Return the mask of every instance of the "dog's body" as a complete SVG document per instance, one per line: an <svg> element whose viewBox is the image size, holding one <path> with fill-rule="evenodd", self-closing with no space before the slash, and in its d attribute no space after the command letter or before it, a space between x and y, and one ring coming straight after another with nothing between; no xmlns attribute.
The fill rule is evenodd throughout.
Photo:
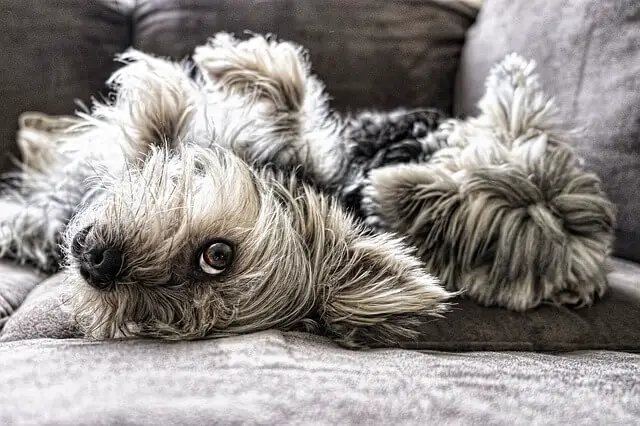
<svg viewBox="0 0 640 426"><path fill-rule="evenodd" d="M143 335L180 339L249 332L267 328L323 330L348 347L392 345L413 336L421 316L443 314L450 295L429 272L440 276L449 291L463 290L478 301L523 310L545 301L560 303L589 303L605 289L603 263L611 241L612 207L600 191L598 179L582 172L555 127L553 107L540 91L528 62L510 56L493 71L478 119L452 122L433 110L362 114L345 120L330 111L322 85L313 75L300 47L255 36L243 43L223 33L195 51L194 58L200 74L194 81L182 66L133 51L122 56L126 64L111 79L116 95L114 102L97 105L67 132L43 168L21 174L18 189L5 194L14 208L2 217L2 251L51 271L62 260L56 245L64 239L73 308L85 333L92 336ZM367 229L344 208L360 216ZM569 229L576 238L567 238L562 229Z"/></svg>

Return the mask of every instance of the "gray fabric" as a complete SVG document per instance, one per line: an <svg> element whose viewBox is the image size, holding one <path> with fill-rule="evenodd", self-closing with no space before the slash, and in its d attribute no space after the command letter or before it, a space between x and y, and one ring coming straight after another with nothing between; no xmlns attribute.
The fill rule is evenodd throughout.
<svg viewBox="0 0 640 426"><path fill-rule="evenodd" d="M129 9L128 0L100 0L96 1L76 0L43 1L37 0L0 0L0 39L2 43L0 74L0 97L4 106L0 118L0 171L6 170L11 164L10 155L17 156L18 152L15 137L19 114L26 110L45 111L53 114L70 113L76 109L75 98L87 102L102 89L104 81L115 68L112 56L128 47L131 37L129 19L126 14Z"/></svg>
<svg viewBox="0 0 640 426"><path fill-rule="evenodd" d="M562 351L592 349L626 350L640 352L640 265L615 259L611 261L612 272L608 274L609 288L604 297L589 307L576 309L566 306L545 305L524 313L513 312L504 309L480 307L470 300L459 300L454 312L448 315L445 321L434 321L423 325L420 341L407 347L423 349L456 350L507 350Z"/></svg>
<svg viewBox="0 0 640 426"><path fill-rule="evenodd" d="M590 352L555 355L528 353L469 353L464 355L397 350L354 352L338 348L326 340L302 334L270 331L247 336L200 342L164 343L148 341L113 341L98 343L75 340L35 340L0 344L0 396L0 424L274 424L362 424L373 425L422 424L637 424L640 420L640 355L611 352Z"/></svg>
<svg viewBox="0 0 640 426"><path fill-rule="evenodd" d="M0 341L6 341L26 339L32 339L40 337L55 338L59 339L80 336L75 326L71 315L63 305L64 297L63 289L64 285L63 275L58 274L43 281L32 290L17 311L11 317L6 319L4 328L0 329Z"/></svg>
<svg viewBox="0 0 640 426"><path fill-rule="evenodd" d="M611 265L613 270L608 276L611 288L605 297L591 307L576 310L566 307L544 306L526 313L518 313L496 308L484 308L469 300L457 300L455 308L442 319L437 320L425 319L420 336L416 341L402 343L405 348L458 351L488 350L557 351L596 349L640 351L640 265L613 259ZM61 308L64 284L62 275L58 275L49 279L32 291L23 304L7 322L0 334L0 341L9 341L25 339L74 337L78 335L70 315Z"/></svg>
<svg viewBox="0 0 640 426"><path fill-rule="evenodd" d="M10 316L22 303L29 293L38 283L42 281L42 277L31 268L18 266L11 262L4 260L0 260L0 334L4 325Z"/></svg>
<svg viewBox="0 0 640 426"><path fill-rule="evenodd" d="M484 90L483 83L489 68L507 53L516 52L537 61L543 84L557 99L567 126L575 126L583 130L577 139L578 150L585 157L587 166L603 179L604 188L618 206L615 255L640 262L640 198L637 191L640 186L640 2L633 0L604 1L600 0L570 1L566 0L550 3L545 0L487 0L479 15L477 22L468 33L461 60L456 96L456 113L463 115L474 113L475 105Z"/></svg>

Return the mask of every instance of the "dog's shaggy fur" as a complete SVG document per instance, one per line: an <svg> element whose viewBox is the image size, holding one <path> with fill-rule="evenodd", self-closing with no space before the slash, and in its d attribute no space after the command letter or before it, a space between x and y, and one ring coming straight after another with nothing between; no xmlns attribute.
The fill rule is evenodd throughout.
<svg viewBox="0 0 640 426"><path fill-rule="evenodd" d="M211 72L193 81L185 67L132 50L119 58L126 64L109 81L116 95L107 103L95 102L93 110L56 137L55 149L31 150L24 169L4 195L4 203L15 207L2 218L2 252L51 272L63 259L69 279L69 303L83 332L89 337L150 336L171 339L190 339L251 332L271 328L325 332L346 347L390 346L413 337L423 318L442 315L450 297L401 239L389 233L372 234L336 201L304 181L285 165L293 161L278 144L289 144L296 135L283 120L282 107L299 108L302 95L295 80L278 87L279 91L247 93L235 90L233 68L223 71L222 66L201 69ZM286 74L279 67L295 72L297 53L289 44L271 45L263 53L272 63L254 63L256 88L269 72L303 78L306 74ZM340 138L333 127L324 127L315 105L305 105L312 120L303 142L322 146L328 138ZM233 262L218 272L203 265L203 255L214 241L223 241L233 249ZM328 174L333 165L327 159L314 172ZM42 141L24 136L22 147ZM235 61L234 50L217 51ZM255 38L256 49L264 49L266 41ZM252 63L242 63L244 71L251 70Z"/></svg>
<svg viewBox="0 0 640 426"><path fill-rule="evenodd" d="M244 42L222 33L194 52L197 78L190 78L191 69L132 50L120 57L126 64L110 79L115 95L108 103L97 103L60 137L51 152L38 152L37 166L25 169L4 196L9 205L0 221L0 247L4 253L51 271L62 261L57 245L63 240L73 309L87 336L140 335L184 339L250 332L270 328L324 331L346 346L394 345L415 335L415 328L423 315L442 315L452 294L444 290L429 273L439 276L449 291L460 291L482 303L524 311L543 302L588 304L605 289L604 261L611 244L614 211L594 175L584 172L559 126L557 110L540 89L532 64L513 54L491 71L479 116L465 121L447 120L434 110L373 112L342 118L331 111L322 83L313 75L303 49L294 44L254 35ZM232 264L218 275L205 273L201 261L212 241L224 241L235 250ZM92 267L99 264L92 252L97 248L118 252L109 257L118 267L97 281Z"/></svg>

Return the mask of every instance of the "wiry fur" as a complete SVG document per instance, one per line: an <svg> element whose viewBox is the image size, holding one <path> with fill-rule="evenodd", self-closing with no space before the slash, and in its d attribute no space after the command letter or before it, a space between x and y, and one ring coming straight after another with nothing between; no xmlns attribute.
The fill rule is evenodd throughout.
<svg viewBox="0 0 640 426"><path fill-rule="evenodd" d="M120 57L126 64L110 79L115 95L106 103L95 102L91 112L79 115L81 120L56 137L49 163L38 170L25 168L14 185L5 189L4 201L17 207L14 213L2 219L4 253L51 271L63 260L69 286L69 304L82 330L88 337L149 336L170 339L190 339L250 332L270 328L322 331L347 347L393 346L416 335L416 327L424 316L440 316L452 294L444 290L400 238L387 233L371 234L333 199L306 182L331 173L326 161L316 161L299 177L294 168L312 156L304 146L327 143L327 137L340 137L321 122L326 112L316 106L317 100L301 89L281 96L274 90L249 89L255 80L240 91L225 72L214 74L214 61L204 68L202 50L196 56L202 75L192 80L186 67L131 50ZM117 247L125 261L109 291L89 287L79 271L79 259L94 246ZM221 236L236 246L235 263L219 277L203 276L194 261L206 242ZM274 61L257 63L253 73L264 73L267 86L274 84L284 90L276 78L290 75L277 69L281 62L274 53ZM293 110L310 125L291 127L282 123ZM244 56L260 53L234 42ZM63 236L63 253L56 249ZM294 140L299 146L284 150Z"/></svg>

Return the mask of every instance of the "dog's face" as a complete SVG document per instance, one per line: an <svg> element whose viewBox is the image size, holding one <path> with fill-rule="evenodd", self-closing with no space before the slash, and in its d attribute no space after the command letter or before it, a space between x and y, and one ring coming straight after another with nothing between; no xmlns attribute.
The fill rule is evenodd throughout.
<svg viewBox="0 0 640 426"><path fill-rule="evenodd" d="M309 281L309 264L299 235L294 229L285 207L277 199L277 184L260 176L238 158L222 149L206 149L186 145L175 152L158 149L152 152L141 166L131 166L107 185L101 197L73 219L66 234L66 249L72 286L70 295L74 313L87 336L143 335L173 339L185 339L255 331L276 326L287 327L297 322L308 313L314 300Z"/></svg>

